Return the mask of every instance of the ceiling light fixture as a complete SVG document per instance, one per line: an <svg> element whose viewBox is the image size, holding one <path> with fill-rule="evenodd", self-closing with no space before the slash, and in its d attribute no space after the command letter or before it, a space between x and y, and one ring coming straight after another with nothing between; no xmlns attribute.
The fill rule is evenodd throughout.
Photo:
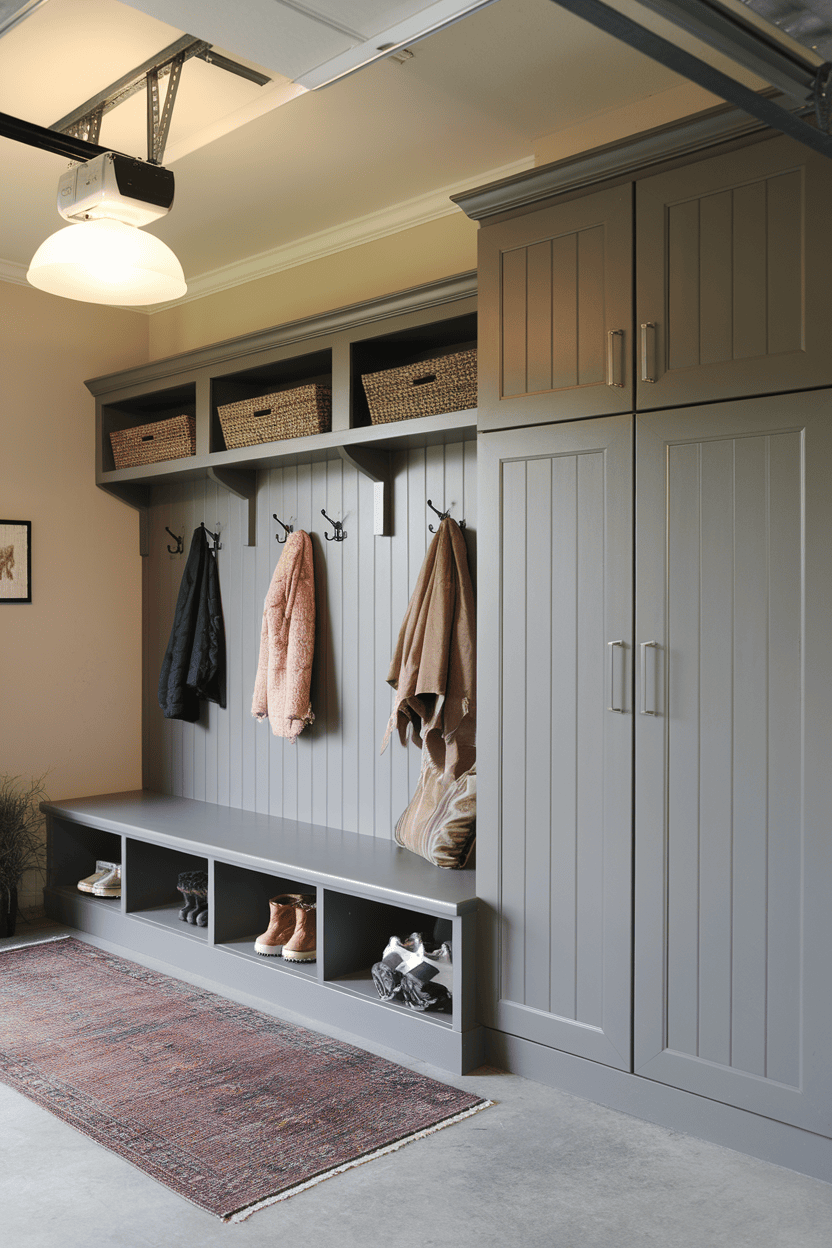
<svg viewBox="0 0 832 1248"><path fill-rule="evenodd" d="M43 242L33 257L26 276L30 284L46 292L79 301L110 305L141 306L174 300L185 294L187 289L182 268L175 254L159 239L142 231L139 227L112 219L100 218L62 228Z"/></svg>
<svg viewBox="0 0 832 1248"><path fill-rule="evenodd" d="M101 155L69 169L58 182L58 213L72 223L47 238L34 254L26 276L30 284L49 293L81 301L113 305L141 306L178 299L187 292L182 266L172 251L159 238L144 233L141 227L167 213L173 201L173 176L168 170L107 151Z"/></svg>

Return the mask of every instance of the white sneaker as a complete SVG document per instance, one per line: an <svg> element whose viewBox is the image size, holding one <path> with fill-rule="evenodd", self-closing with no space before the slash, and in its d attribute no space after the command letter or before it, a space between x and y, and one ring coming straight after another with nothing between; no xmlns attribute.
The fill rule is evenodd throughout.
<svg viewBox="0 0 832 1248"><path fill-rule="evenodd" d="M384 951L381 961L373 965L371 972L378 995L383 1000L391 1000L400 994L402 975L421 960L424 950L422 933L415 932L403 940L394 935L390 939Z"/></svg>
<svg viewBox="0 0 832 1248"><path fill-rule="evenodd" d="M91 892L95 897L116 898L121 898L121 865L116 865L92 886Z"/></svg>
<svg viewBox="0 0 832 1248"><path fill-rule="evenodd" d="M77 889L82 892L91 893L94 885L110 872L113 864L105 863L97 860L95 872L81 880L77 884Z"/></svg>
<svg viewBox="0 0 832 1248"><path fill-rule="evenodd" d="M407 1005L416 1010L423 1012L429 1009L449 1009L453 988L452 957L451 942L444 942L438 949L427 951L423 946L421 959L402 976L401 987L402 995Z"/></svg>

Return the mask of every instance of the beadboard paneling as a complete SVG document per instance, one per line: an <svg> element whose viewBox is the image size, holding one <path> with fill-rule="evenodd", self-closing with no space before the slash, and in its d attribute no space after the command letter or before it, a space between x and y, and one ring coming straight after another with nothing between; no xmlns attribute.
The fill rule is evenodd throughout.
<svg viewBox="0 0 832 1248"><path fill-rule="evenodd" d="M474 570L476 530L476 445L470 441L398 452L393 455L393 537L373 536L373 483L339 459L281 468L258 474L256 547L244 546L245 504L212 481L198 481L156 488L151 509L150 550L145 569L145 788L392 839L394 825L412 795L419 774L420 752L412 744L405 750L395 736L384 755L379 753L393 698L386 677L393 647L431 537L428 526L437 522L425 500L466 519L470 566ZM257 724L249 712L258 656L263 603L280 551L272 514L312 536L316 575L317 636L311 695L315 721L293 745L273 736L267 723ZM164 720L157 702L158 679L193 529L201 522L222 532L218 563L226 633L227 708L204 703L198 724ZM346 541L325 540L331 530L320 509L344 523ZM185 553L171 556L166 526L184 538Z"/></svg>

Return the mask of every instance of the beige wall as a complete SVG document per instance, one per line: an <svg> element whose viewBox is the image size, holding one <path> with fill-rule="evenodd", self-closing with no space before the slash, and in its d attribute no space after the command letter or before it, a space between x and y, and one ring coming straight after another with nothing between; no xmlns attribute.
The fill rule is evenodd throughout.
<svg viewBox="0 0 832 1248"><path fill-rule="evenodd" d="M0 282L0 518L32 521L32 604L0 603L0 772L28 778L46 773L47 794L57 799L140 786L141 567L137 513L94 486L94 402L82 381L147 360L148 317L64 300L25 287ZM26 880L21 905L40 904L35 881Z"/></svg>
<svg viewBox="0 0 832 1248"><path fill-rule="evenodd" d="M477 226L460 211L428 223L341 251L199 299L184 302L150 316L150 359L161 358L212 343L475 269L477 261Z"/></svg>
<svg viewBox="0 0 832 1248"><path fill-rule="evenodd" d="M535 140L534 149L535 165L555 162L681 119L724 104L720 99L693 83L683 82L678 86L588 118L579 123Z"/></svg>

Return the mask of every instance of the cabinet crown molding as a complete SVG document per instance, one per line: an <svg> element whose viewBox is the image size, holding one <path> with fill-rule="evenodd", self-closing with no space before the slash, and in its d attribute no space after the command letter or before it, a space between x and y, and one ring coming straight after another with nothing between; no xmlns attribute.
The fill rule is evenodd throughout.
<svg viewBox="0 0 832 1248"><path fill-rule="evenodd" d="M473 220L480 221L542 202L556 196L591 187L615 178L632 178L655 172L656 167L677 160L692 160L714 154L714 148L740 140L755 141L776 137L777 133L756 119L730 105L720 105L685 119L669 123L635 135L453 196L453 201ZM782 105L786 98L775 92L771 98Z"/></svg>

